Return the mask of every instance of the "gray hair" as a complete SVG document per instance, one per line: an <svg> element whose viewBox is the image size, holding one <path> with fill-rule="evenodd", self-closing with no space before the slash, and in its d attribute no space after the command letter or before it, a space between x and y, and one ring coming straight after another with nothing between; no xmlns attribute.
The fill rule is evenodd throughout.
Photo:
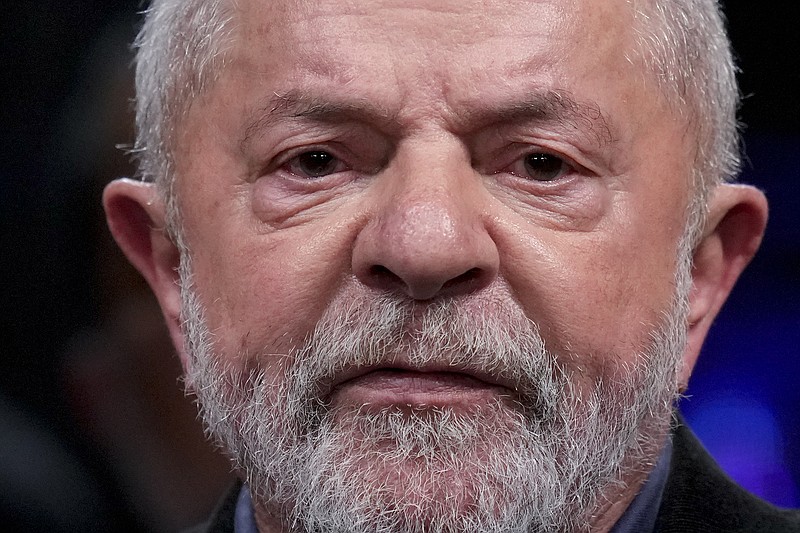
<svg viewBox="0 0 800 533"><path fill-rule="evenodd" d="M173 151L176 140L176 127L179 120L187 111L192 101L221 74L230 39L234 0L153 0L145 15L144 23L134 44L136 50L136 138L133 153L138 163L139 176L142 180L156 183L167 204L168 229L177 230L177 208L175 204Z"/></svg>
<svg viewBox="0 0 800 533"><path fill-rule="evenodd" d="M737 114L740 103L740 95L736 79L737 70L725 26L725 19L717 0L628 0L634 4L637 23L638 51L673 110L685 119L694 133L697 142L691 184L695 193L689 200L687 225L692 231L686 244L692 245L698 241L703 228L709 191L722 182L735 180L740 170L740 135Z"/></svg>
<svg viewBox="0 0 800 533"><path fill-rule="evenodd" d="M717 0L628 0L635 9L638 52L670 105L688 121L696 136L697 144L692 185L696 191L689 206L688 223L699 232L704 218L707 194L716 184L735 178L740 166L738 125L736 119L739 97L735 76L736 71L722 13ZM175 141L176 124L194 99L219 76L229 47L235 0L152 0L136 43L136 115L137 135L134 152L138 160L140 178L157 183L167 202L170 221L176 222L175 200L172 191L174 168L172 153Z"/></svg>

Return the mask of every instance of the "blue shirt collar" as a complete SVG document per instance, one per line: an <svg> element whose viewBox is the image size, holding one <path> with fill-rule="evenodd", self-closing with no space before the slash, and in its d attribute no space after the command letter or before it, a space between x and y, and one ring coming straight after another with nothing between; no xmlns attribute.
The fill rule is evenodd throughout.
<svg viewBox="0 0 800 533"><path fill-rule="evenodd" d="M243 485L240 491L237 501L234 518L234 533L259 533L256 523L254 511L249 489L247 485Z"/></svg>
<svg viewBox="0 0 800 533"><path fill-rule="evenodd" d="M654 531L657 518L670 467L672 447L672 439L668 438L656 464L637 495L609 533L650 533Z"/></svg>

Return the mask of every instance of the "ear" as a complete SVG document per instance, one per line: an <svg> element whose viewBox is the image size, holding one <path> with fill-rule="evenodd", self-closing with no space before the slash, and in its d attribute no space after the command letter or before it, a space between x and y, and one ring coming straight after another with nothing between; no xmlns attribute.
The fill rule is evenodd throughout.
<svg viewBox="0 0 800 533"><path fill-rule="evenodd" d="M688 325L688 340L684 356L684 366L681 376L681 386L685 388L709 329L739 276L758 249L766 226L768 210L766 198L760 191L750 186L731 184L723 184L716 187L709 200L707 220L702 238L694 249L692 274L693 282L690 294Z"/></svg>
<svg viewBox="0 0 800 533"><path fill-rule="evenodd" d="M116 241L130 262L136 267L146 280L155 294L165 317L172 340L185 368L186 362L180 316L181 304L178 269L180 258L179 250L169 236L166 229L166 210L162 199L154 184L126 179L119 179L110 183L104 190L103 201L109 228Z"/></svg>

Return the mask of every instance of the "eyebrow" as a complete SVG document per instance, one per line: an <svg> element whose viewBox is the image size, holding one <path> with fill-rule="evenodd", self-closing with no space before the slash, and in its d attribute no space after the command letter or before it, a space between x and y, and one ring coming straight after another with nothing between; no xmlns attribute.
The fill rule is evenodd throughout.
<svg viewBox="0 0 800 533"><path fill-rule="evenodd" d="M547 90L539 92L535 92L522 100L469 109L459 115L459 123L469 125L469 129L506 124L517 124L531 122L556 125L576 131L593 138L600 147L613 142L615 138L613 125L602 112L600 106L596 102L588 100L579 101L568 92L560 90Z"/></svg>
<svg viewBox="0 0 800 533"><path fill-rule="evenodd" d="M246 144L261 131L272 124L285 119L295 119L299 118L308 119L314 122L332 124L353 122L376 124L387 129L397 129L397 114L366 100L340 101L314 96L298 91L291 91L282 94L275 93L255 109L247 123L242 140L242 144Z"/></svg>
<svg viewBox="0 0 800 533"><path fill-rule="evenodd" d="M465 106L456 112L456 125L464 131L474 131L494 125L534 122L552 124L575 131L592 138L599 147L614 141L613 129L597 103L590 101L578 101L567 91L547 90L533 93L524 99L495 105L482 103L478 106ZM241 143L242 147L272 124L287 119L308 119L313 122L330 124L353 123L374 124L388 131L395 131L399 129L397 118L399 113L363 99L353 100L338 100L293 90L285 93L274 93L252 112L245 128Z"/></svg>

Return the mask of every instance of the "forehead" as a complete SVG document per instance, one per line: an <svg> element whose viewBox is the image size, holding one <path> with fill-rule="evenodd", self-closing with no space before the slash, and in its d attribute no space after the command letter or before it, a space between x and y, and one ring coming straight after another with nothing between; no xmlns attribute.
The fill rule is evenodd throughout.
<svg viewBox="0 0 800 533"><path fill-rule="evenodd" d="M501 95L517 77L533 78L544 88L569 89L570 78L590 82L595 78L619 79L621 70L629 71L635 63L632 26L634 19L630 4L624 0L510 1L473 1L397 0L333 1L321 2L244 0L236 3L235 41L230 64L240 74L243 69L249 79L270 87L283 82L290 91L309 83L328 83L340 92L352 85L370 98L370 92L382 92L381 97L392 96L413 108L414 96L424 93L428 103L487 97L485 92Z"/></svg>
<svg viewBox="0 0 800 533"><path fill-rule="evenodd" d="M630 0L365 0L361 1L331 0L324 2L297 0L240 0L234 3L235 11L241 15L239 22L256 35L291 33L300 26L312 30L304 36L311 42L332 38L349 40L381 35L397 44L404 43L403 35L419 39L437 40L445 44L470 44L505 35L523 39L537 33L557 34L561 31L578 28L590 39L596 41L602 34L610 36L631 23L634 12ZM569 41L576 36L563 34L564 40ZM376 46L382 42L369 40Z"/></svg>

